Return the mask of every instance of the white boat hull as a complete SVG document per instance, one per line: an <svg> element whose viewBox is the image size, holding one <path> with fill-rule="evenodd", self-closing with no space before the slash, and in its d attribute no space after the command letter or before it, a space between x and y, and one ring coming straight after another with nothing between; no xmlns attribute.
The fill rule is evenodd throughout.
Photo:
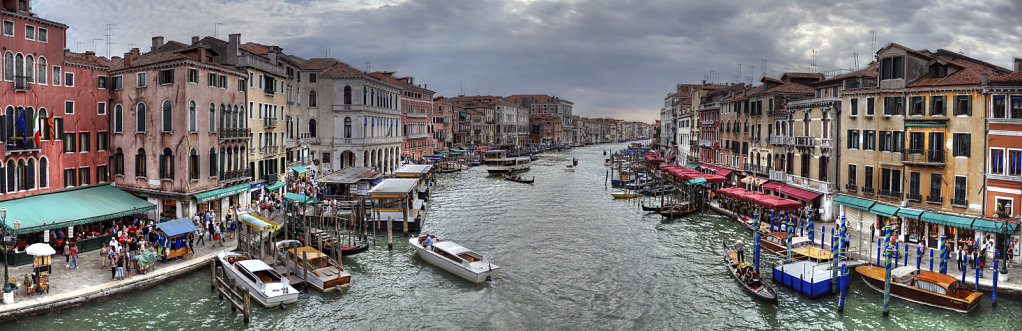
<svg viewBox="0 0 1022 331"><path fill-rule="evenodd" d="M287 288L287 293L283 293L277 289L261 287L259 285L251 283L247 278L243 277L237 269L226 260L227 253L222 253L218 255L218 259L223 267L224 275L241 286L247 289L254 300L265 307L274 307L283 304L297 303L299 292L288 284L280 284Z"/></svg>
<svg viewBox="0 0 1022 331"><path fill-rule="evenodd" d="M421 258L429 263L476 284L482 283L497 277L498 266L489 263L479 262L469 263L468 268L463 264L458 264L442 257L438 254L418 244L418 237L411 237L409 242L416 250Z"/></svg>

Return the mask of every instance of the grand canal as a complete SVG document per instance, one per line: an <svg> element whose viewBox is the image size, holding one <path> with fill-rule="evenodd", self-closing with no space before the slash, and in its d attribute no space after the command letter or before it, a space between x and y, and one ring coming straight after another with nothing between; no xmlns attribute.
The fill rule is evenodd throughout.
<svg viewBox="0 0 1022 331"><path fill-rule="evenodd" d="M988 293L979 308L966 315L892 299L892 316L881 318L882 297L854 275L845 313L836 313L837 297L809 300L779 287L780 301L777 305L759 303L740 290L721 264L712 262L722 253L718 243L748 237L747 229L712 212L666 223L658 215L641 213L633 201L613 201L604 186L605 171L601 150L621 149L623 144L593 146L543 154L526 175L537 177L534 185L511 183L490 175L481 167L441 176L424 230L481 252L503 268L500 278L487 284L472 285L418 259L402 236L395 236L394 250L386 250L384 235L377 238L378 247L343 261L353 276L351 289L338 293L308 292L286 310L254 308L250 329L267 330L307 329L382 330L411 329L659 329L703 330L708 329L1017 329L1022 313L1022 301L1001 296L999 306L992 308ZM150 289L108 299L80 307L3 324L3 330L160 329L243 329L241 314L234 314L209 291L208 271L203 270ZM576 173L561 170L574 156L581 160ZM775 257L766 255L764 265L769 266Z"/></svg>

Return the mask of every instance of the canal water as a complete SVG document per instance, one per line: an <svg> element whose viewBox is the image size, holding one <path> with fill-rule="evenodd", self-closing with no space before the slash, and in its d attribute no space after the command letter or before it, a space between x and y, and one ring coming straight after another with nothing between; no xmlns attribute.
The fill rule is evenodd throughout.
<svg viewBox="0 0 1022 331"><path fill-rule="evenodd" d="M1022 301L1003 296L995 309L987 293L978 309L967 315L923 306L892 298L890 318L881 317L882 295L868 287L854 274L844 314L836 313L836 296L811 301L780 287L778 305L757 302L740 289L721 263L713 263L722 253L720 242L748 238L747 228L716 214L699 214L673 221L662 221L659 215L642 213L633 201L613 200L606 189L602 150L621 149L625 144L591 146L544 154L525 175L537 177L534 185L515 183L488 174L481 166L450 174L441 174L423 231L476 250L502 267L499 279L475 286L418 259L404 237L397 234L393 251L386 250L384 235L376 238L380 246L342 261L352 274L351 289L337 293L303 292L299 302L284 309L254 307L250 330L314 329L377 330L419 329L524 330L549 329L656 329L702 330L707 329L1017 329L1022 315ZM95 302L82 307L3 323L2 330L215 329L244 329L241 314L235 314L209 290L208 270L203 270L156 287ZM580 160L576 173L562 171L574 156ZM767 269L776 257L764 254Z"/></svg>

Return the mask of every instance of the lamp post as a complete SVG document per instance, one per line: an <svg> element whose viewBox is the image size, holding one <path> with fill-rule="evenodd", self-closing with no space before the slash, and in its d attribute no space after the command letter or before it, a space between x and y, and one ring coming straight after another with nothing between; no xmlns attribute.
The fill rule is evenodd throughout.
<svg viewBox="0 0 1022 331"><path fill-rule="evenodd" d="M3 290L5 294L13 291L10 285L9 279L8 266L9 262L8 261L9 250L7 245L9 233L8 228L6 224L7 208L5 207L0 207L0 222L2 222L2 227L3 233L2 242L0 242L4 248L3 252L4 256L4 277L3 281L4 285Z"/></svg>

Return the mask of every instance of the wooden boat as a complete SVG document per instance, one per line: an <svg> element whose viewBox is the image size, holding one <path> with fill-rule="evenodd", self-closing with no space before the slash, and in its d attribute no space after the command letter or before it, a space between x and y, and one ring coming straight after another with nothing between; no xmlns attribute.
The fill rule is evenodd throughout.
<svg viewBox="0 0 1022 331"><path fill-rule="evenodd" d="M830 261L833 258L832 253L828 250L819 247L804 237L794 236L792 239L792 257L797 260L808 260L820 262ZM761 238L761 246L771 251L780 255L787 255L787 233L782 231L765 233Z"/></svg>
<svg viewBox="0 0 1022 331"><path fill-rule="evenodd" d="M629 199L634 198L641 197L641 194L633 192L612 192L611 195L616 199Z"/></svg>
<svg viewBox="0 0 1022 331"><path fill-rule="evenodd" d="M742 287L742 288L755 297L773 303L777 303L777 294L769 284L763 282L758 272L750 265L744 262L739 262L736 251L730 250L725 243L724 247L727 252L723 259L726 266L731 274ZM751 277L742 276L744 274L751 274Z"/></svg>
<svg viewBox="0 0 1022 331"><path fill-rule="evenodd" d="M287 279L279 274L271 267L259 259L250 259L241 253L229 252L221 252L217 256L226 276L242 286L248 289L250 294L255 301L266 307L281 306L292 303L297 302L299 292L290 285Z"/></svg>
<svg viewBox="0 0 1022 331"><path fill-rule="evenodd" d="M439 172L444 173L448 173L457 172L462 170L462 164L453 162L445 162L440 168Z"/></svg>
<svg viewBox="0 0 1022 331"><path fill-rule="evenodd" d="M319 229L311 228L310 231L312 246L317 247L320 245L320 241L322 241L322 251L330 256L335 256L335 249L340 249L341 256L348 256L357 254L366 251L370 246L366 244L361 244L351 245L343 243L343 240L340 241L331 235Z"/></svg>
<svg viewBox="0 0 1022 331"><path fill-rule="evenodd" d="M321 292L328 292L336 289L349 287L351 275L336 261L320 251L312 247L302 245L298 240L284 240L277 243L278 259L298 277L303 279L314 288Z"/></svg>
<svg viewBox="0 0 1022 331"><path fill-rule="evenodd" d="M502 174L505 179L511 181L522 183L534 183L535 177L527 178L521 176L506 174Z"/></svg>
<svg viewBox="0 0 1022 331"><path fill-rule="evenodd" d="M662 216L668 218L675 218L683 216L699 211L698 207L690 203L686 203L682 204L677 204L668 209L657 212Z"/></svg>
<svg viewBox="0 0 1022 331"><path fill-rule="evenodd" d="M426 247L426 235L422 236L409 238L410 245L414 247L421 258L434 265L465 279L478 284L496 277L499 266L491 263L484 257L451 241L436 241L430 247Z"/></svg>
<svg viewBox="0 0 1022 331"><path fill-rule="evenodd" d="M668 205L662 206L648 206L643 203L641 203L641 207L643 211L652 212L658 212L671 209L673 207Z"/></svg>
<svg viewBox="0 0 1022 331"><path fill-rule="evenodd" d="M931 271L921 271L911 266L897 267L891 271L891 288L890 292L892 296L920 304L962 312L968 312L978 305L982 293L965 288L955 277ZM860 266L855 269L869 286L883 293L885 272L884 267Z"/></svg>

